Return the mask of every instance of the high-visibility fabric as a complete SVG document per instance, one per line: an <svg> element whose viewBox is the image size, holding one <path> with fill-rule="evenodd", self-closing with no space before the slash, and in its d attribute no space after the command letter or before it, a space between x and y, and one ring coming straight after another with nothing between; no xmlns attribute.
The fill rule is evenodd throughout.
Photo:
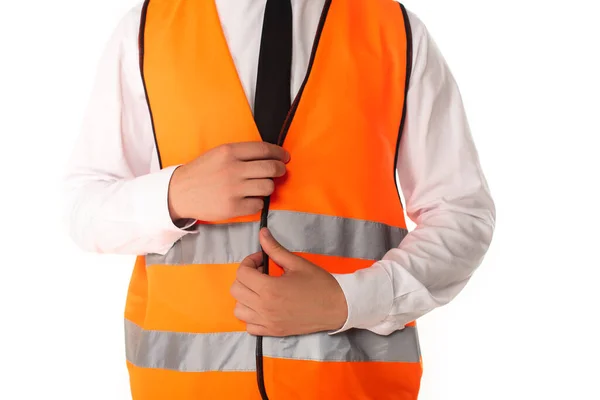
<svg viewBox="0 0 600 400"><path fill-rule="evenodd" d="M359 259L374 260L381 259L390 248L397 246L408 232L406 229L363 220L341 218L333 216L276 210L271 210L268 217L268 224L272 233L285 248L293 252L317 254ZM184 236L165 256L153 254L146 256L146 265L228 264L241 262L247 255L260 251L258 235L260 227L258 221L213 225L199 225L196 234Z"/></svg>
<svg viewBox="0 0 600 400"><path fill-rule="evenodd" d="M306 79L290 111L279 142L292 154L285 176L277 179L266 222L277 240L293 252L333 273L350 273L370 266L406 236L406 225L395 182L395 161L404 108L409 47L405 12L393 0L331 0L325 5ZM198 232L184 236L166 255L148 255L137 259L129 289L125 314L127 357L133 399L260 399L254 351L257 339L245 333L245 325L233 316L235 301L228 292L242 258L259 250L258 237L260 214L212 223L201 223ZM141 69L153 122L158 153L163 167L185 163L224 143L261 140L222 31L214 1L150 0L145 3L140 30ZM263 338L264 383L269 399L417 399L422 371L416 324L412 323L405 329L384 337L357 328L333 336L325 332L286 338ZM281 275L281 269L272 264L270 274Z"/></svg>
<svg viewBox="0 0 600 400"><path fill-rule="evenodd" d="M186 372L223 371L255 371L255 361L253 356L255 349L255 339L244 332L201 333L194 334L188 333L144 330L131 322L126 321L126 331L128 358L131 363L139 367L168 369ZM352 330L346 333L330 336L326 333L321 333L283 338L265 338L264 354L268 357L296 360L363 362L373 361L388 362L419 362L419 353L416 344L416 329L412 326L388 336L374 335L364 330ZM180 349L177 357L164 358L163 349ZM145 351L136 351L141 347Z"/></svg>

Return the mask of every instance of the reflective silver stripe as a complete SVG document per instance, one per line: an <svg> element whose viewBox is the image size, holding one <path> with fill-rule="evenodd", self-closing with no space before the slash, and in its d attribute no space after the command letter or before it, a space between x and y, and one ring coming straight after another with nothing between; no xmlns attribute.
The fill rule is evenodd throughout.
<svg viewBox="0 0 600 400"><path fill-rule="evenodd" d="M144 330L130 321L125 320L126 356L129 362L139 367L165 369L186 372L225 371L255 371L255 351L256 339L244 332L232 332L208 334L195 334L159 331L150 331Z"/></svg>
<svg viewBox="0 0 600 400"><path fill-rule="evenodd" d="M396 247L407 234L405 229L370 221L315 214L286 211L270 211L268 223L275 238L290 251L371 260L380 260L389 249ZM260 250L258 240L259 222L213 225L198 225L196 233L185 236L172 247L166 255L151 254L146 256L146 265L219 264L238 263L247 256Z"/></svg>
<svg viewBox="0 0 600 400"><path fill-rule="evenodd" d="M195 334L160 331L146 331L126 319L125 323L127 360L138 367L165 369L186 372L225 371L255 371L255 337L243 332L233 332L202 334ZM334 335L323 333L284 338L265 337L263 343L263 353L266 357L331 362L400 362L415 363L421 360L416 328L408 327L387 336L380 336L365 330L352 330Z"/></svg>
<svg viewBox="0 0 600 400"><path fill-rule="evenodd" d="M264 355L269 357L302 360L337 362L420 362L420 350L417 335L417 329L413 327L408 327L403 330L395 332L388 336L381 336L366 330L352 330L334 335L326 333L319 333L308 335L283 338L265 338L263 343L264 347Z"/></svg>

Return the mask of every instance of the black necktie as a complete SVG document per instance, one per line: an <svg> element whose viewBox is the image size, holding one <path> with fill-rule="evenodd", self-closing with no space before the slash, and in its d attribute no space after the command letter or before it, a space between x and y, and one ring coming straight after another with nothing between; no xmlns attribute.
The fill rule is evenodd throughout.
<svg viewBox="0 0 600 400"><path fill-rule="evenodd" d="M254 109L254 119L263 140L272 143L277 143L281 129L291 105L290 93L292 46L292 9L290 0L267 0L265 11L259 57Z"/></svg>

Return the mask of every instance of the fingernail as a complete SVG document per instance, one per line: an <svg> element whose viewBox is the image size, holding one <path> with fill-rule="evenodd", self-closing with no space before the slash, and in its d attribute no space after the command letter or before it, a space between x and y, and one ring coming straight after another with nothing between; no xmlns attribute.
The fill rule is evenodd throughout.
<svg viewBox="0 0 600 400"><path fill-rule="evenodd" d="M272 236L269 229L268 228L264 228L262 232L263 236L266 238L271 238Z"/></svg>

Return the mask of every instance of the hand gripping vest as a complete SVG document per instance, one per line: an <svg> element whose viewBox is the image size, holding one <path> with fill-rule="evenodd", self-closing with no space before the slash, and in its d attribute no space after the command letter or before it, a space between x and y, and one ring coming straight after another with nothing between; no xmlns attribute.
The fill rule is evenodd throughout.
<svg viewBox="0 0 600 400"><path fill-rule="evenodd" d="M270 400L313 400L317 399L364 400L415 400L418 394L422 370L415 323L386 337L359 328L335 335L323 333L283 338L264 337L259 372L255 352L257 338L245 333L245 325L233 316L235 302L229 291L241 259L260 250L258 236L261 214L198 226L199 232L186 235L164 255L151 254L137 258L130 284L125 313L127 363L133 400L220 400L261 399L258 386L263 385ZM324 7L306 77L281 132L280 143L292 154L286 176L277 180L265 219L274 236L288 249L333 273L350 273L370 266L399 244L407 232L395 181L395 164L411 62L411 39L406 10L393 0L328 0ZM140 31L140 65L162 167L186 163L215 147L226 143L261 140L226 42L213 0L147 0L143 9ZM278 267L270 267L270 274L281 274Z"/></svg>

